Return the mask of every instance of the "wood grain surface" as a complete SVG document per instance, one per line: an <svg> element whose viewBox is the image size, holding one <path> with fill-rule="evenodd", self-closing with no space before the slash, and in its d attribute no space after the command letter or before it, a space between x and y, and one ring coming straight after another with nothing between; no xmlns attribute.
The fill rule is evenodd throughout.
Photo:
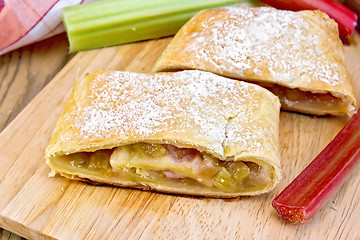
<svg viewBox="0 0 360 240"><path fill-rule="evenodd" d="M23 109L51 80L64 66L74 55L68 53L69 46L66 34L61 34L56 36L22 48L13 51L7 54L0 56L0 133ZM0 239L16 240L21 238L21 237L0 228Z"/></svg>
<svg viewBox="0 0 360 240"><path fill-rule="evenodd" d="M172 38L159 39L161 40L143 42L115 47L78 53L7 127L3 131L0 136L1 163L0 178L0 226L22 236L33 239L178 239L357 239L360 235L360 223L357 219L360 214L360 172L359 167L351 177L311 221L307 225L296 226L282 222L271 205L272 199L323 149L348 121L348 117L316 117L286 112L281 113L280 144L283 178L271 193L253 197L244 197L233 200L195 198L104 186L94 186L70 180L60 177L48 178L49 168L45 163L44 152L56 123L76 78L82 77L86 73L101 69L114 69L141 72L147 72L151 70L157 58ZM345 48L347 62L358 100L360 96L360 45ZM358 33L355 39L360 42ZM3 124L7 126L8 119Z"/></svg>

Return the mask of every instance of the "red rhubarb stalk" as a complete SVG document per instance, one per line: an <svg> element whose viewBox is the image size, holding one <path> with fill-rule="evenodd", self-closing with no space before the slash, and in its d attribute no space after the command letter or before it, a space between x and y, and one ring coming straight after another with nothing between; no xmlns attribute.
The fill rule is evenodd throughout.
<svg viewBox="0 0 360 240"><path fill-rule="evenodd" d="M357 15L351 10L342 4L334 0L260 0L263 2L271 6L279 9L296 11L305 10L320 10L326 13L338 23L339 31L339 35L344 43L349 43L349 38L353 33L357 24Z"/></svg>
<svg viewBox="0 0 360 240"><path fill-rule="evenodd" d="M300 224L307 223L312 217L326 202L332 195L345 181L360 162L360 109L349 122L316 158L302 171L300 175L273 200L272 204L280 216L282 220L295 224Z"/></svg>
<svg viewBox="0 0 360 240"><path fill-rule="evenodd" d="M360 0L346 0L343 2L345 6L346 6L353 11L358 15L358 18L360 15ZM359 17L358 20L358 24L357 26L359 31L360 18Z"/></svg>

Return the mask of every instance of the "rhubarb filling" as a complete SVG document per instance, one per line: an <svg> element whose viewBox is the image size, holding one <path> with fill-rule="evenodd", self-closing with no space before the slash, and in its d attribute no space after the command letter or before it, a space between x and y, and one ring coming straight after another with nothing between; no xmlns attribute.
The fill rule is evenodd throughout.
<svg viewBox="0 0 360 240"><path fill-rule="evenodd" d="M256 163L247 161L242 161L220 160L206 153L202 153L196 149L186 148L180 148L172 145L162 144L134 143L134 144L122 146L107 150L100 150L93 152L82 152L58 157L56 164L60 164L62 169L66 169L69 174L76 173L86 177L86 175L101 177L105 176L113 181L120 180L146 185L155 184L170 187L197 187L216 192L239 192L262 189L266 187L272 180L271 171L269 171L267 165L260 165Z"/></svg>
<svg viewBox="0 0 360 240"><path fill-rule="evenodd" d="M281 104L282 109L288 110L292 110L296 111L300 110L305 113L307 112L310 113L319 112L330 113L328 114L340 112L340 114L349 113L349 101L334 96L330 93L313 92L302 90L295 88L293 89L282 86L276 84L256 83L267 89L279 97Z"/></svg>

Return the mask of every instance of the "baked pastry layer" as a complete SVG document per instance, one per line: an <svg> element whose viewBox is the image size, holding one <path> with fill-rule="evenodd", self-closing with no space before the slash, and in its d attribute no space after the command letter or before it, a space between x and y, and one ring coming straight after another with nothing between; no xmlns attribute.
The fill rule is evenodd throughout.
<svg viewBox="0 0 360 240"><path fill-rule="evenodd" d="M144 74L115 71L99 71L88 75L82 80L78 80L59 120L49 145L46 150L46 161L54 171L66 177L95 183L154 190L164 192L215 197L235 197L243 195L253 195L267 192L274 188L280 177L280 165L278 145L279 99L267 90L256 85L229 79L206 72L191 70L173 73Z"/></svg>
<svg viewBox="0 0 360 240"><path fill-rule="evenodd" d="M353 114L355 110L355 99L349 75L345 65L342 41L338 37L338 25L324 13L320 11L301 11L297 12L278 10L269 7L249 8L241 6L201 11L183 26L156 63L153 71L173 71L187 69L195 69L209 71L223 76L257 83L274 92L281 100L282 109L317 115L332 115Z"/></svg>

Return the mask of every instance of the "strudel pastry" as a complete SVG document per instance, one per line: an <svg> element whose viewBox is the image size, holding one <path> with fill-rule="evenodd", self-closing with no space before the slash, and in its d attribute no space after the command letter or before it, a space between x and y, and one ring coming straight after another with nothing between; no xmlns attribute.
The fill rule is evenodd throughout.
<svg viewBox="0 0 360 240"><path fill-rule="evenodd" d="M106 184L172 193L224 198L258 194L267 192L274 188L280 177L280 169L278 132L280 103L277 97L267 90L256 85L229 79L211 73L194 70L172 73L143 74L117 71L100 71L87 75L84 79L77 82L61 116L46 152L46 161L53 171L71 179L76 179L99 184Z"/></svg>
<svg viewBox="0 0 360 240"><path fill-rule="evenodd" d="M338 25L324 13L319 11L303 11L297 12L278 10L269 7L249 8L241 6L201 11L190 20L181 28L155 65L154 71L173 71L187 69L195 69L212 72L226 77L253 82L267 88L280 98L282 109L317 115L332 115L353 114L355 110L355 99L349 75L345 65L342 43L338 36Z"/></svg>

